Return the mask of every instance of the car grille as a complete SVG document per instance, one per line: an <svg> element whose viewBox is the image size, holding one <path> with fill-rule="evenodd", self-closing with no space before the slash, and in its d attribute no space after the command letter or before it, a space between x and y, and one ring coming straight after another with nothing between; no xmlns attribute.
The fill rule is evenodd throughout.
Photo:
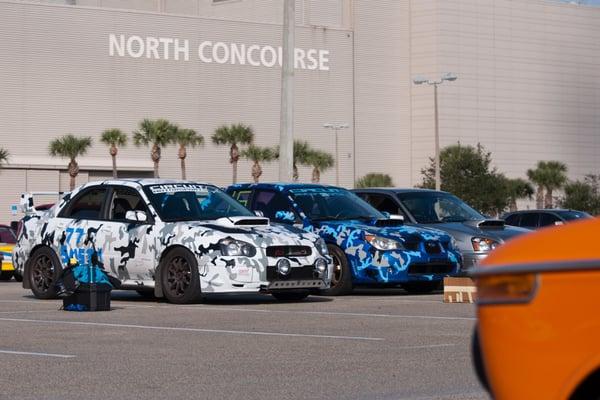
<svg viewBox="0 0 600 400"><path fill-rule="evenodd" d="M430 263L424 264L416 263L409 266L408 270L408 274L447 274L453 272L454 265L450 263Z"/></svg>
<svg viewBox="0 0 600 400"><path fill-rule="evenodd" d="M269 246L266 251L268 257L306 257L311 255L312 251L310 247L306 246Z"/></svg>
<svg viewBox="0 0 600 400"><path fill-rule="evenodd" d="M313 266L292 267L289 274L284 276L279 274L275 266L267 266L267 281L294 280L307 280L318 279L319 277L318 273Z"/></svg>

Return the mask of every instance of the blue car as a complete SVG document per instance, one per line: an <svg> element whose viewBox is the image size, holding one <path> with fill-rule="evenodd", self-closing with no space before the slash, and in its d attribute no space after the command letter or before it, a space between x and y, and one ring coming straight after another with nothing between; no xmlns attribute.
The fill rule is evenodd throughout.
<svg viewBox="0 0 600 400"><path fill-rule="evenodd" d="M351 192L342 188L312 184L279 184L259 183L255 184L237 184L227 188L227 192L248 208L258 214L270 218L273 222L292 225L318 234L326 241L334 266L331 288L325 292L329 295L342 295L350 292L354 286L401 286L411 292L429 292L439 287L443 277L456 274L460 269L461 256L449 235L441 231L404 225L403 220L380 212Z"/></svg>

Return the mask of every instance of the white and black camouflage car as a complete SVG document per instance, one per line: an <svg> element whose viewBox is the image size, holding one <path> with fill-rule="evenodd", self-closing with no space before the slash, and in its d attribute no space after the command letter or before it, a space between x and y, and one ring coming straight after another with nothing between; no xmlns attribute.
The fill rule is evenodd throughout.
<svg viewBox="0 0 600 400"><path fill-rule="evenodd" d="M166 298L172 303L186 303L200 300L205 294L254 292L269 293L281 300L299 300L309 295L311 289L324 289L330 286L331 266L325 243L317 236L298 229L271 224L267 218L257 217L218 188L210 185L172 180L145 179L141 180L112 180L88 183L67 194L52 208L44 212L36 212L31 195L23 195L21 202L27 213L13 253L15 268L23 277L23 287L31 289L36 298L52 298L56 296L55 283L60 270L74 256L82 263L91 261L122 281L122 288Z"/></svg>

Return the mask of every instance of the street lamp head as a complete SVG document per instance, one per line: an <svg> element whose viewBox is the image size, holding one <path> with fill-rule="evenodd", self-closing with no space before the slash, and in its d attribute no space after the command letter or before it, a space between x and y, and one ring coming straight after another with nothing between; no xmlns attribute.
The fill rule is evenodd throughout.
<svg viewBox="0 0 600 400"><path fill-rule="evenodd" d="M451 72L447 72L449 73L444 74L441 79L447 81L454 81L457 79L457 75Z"/></svg>
<svg viewBox="0 0 600 400"><path fill-rule="evenodd" d="M345 129L349 128L349 124L345 123L326 123L322 125L324 126L322 127L332 129L338 130L341 129Z"/></svg>
<svg viewBox="0 0 600 400"><path fill-rule="evenodd" d="M413 78L413 83L417 85L420 85L428 82L428 79L422 76L417 76Z"/></svg>

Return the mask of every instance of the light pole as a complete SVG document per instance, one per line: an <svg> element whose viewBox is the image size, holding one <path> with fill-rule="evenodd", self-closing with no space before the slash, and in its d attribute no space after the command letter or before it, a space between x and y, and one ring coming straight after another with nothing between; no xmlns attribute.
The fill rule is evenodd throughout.
<svg viewBox="0 0 600 400"><path fill-rule="evenodd" d="M456 74L449 72L441 76L439 80L431 80L424 77L418 76L413 79L413 83L417 85L426 84L430 85L434 87L434 101L435 145L435 182L436 190L441 190L440 160L439 128L438 113L438 85L442 84L445 81L454 81L458 78Z"/></svg>
<svg viewBox="0 0 600 400"><path fill-rule="evenodd" d="M293 173L293 138L294 116L294 54L295 32L295 0L285 0L284 5L284 15L282 53L281 90L280 131L279 177L279 181L288 182L292 181Z"/></svg>
<svg viewBox="0 0 600 400"><path fill-rule="evenodd" d="M339 185L339 164L338 155L339 157L338 150L338 131L342 129L346 129L350 126L346 123L326 123L322 126L327 129L333 129L335 133L335 155L336 177L336 186Z"/></svg>

